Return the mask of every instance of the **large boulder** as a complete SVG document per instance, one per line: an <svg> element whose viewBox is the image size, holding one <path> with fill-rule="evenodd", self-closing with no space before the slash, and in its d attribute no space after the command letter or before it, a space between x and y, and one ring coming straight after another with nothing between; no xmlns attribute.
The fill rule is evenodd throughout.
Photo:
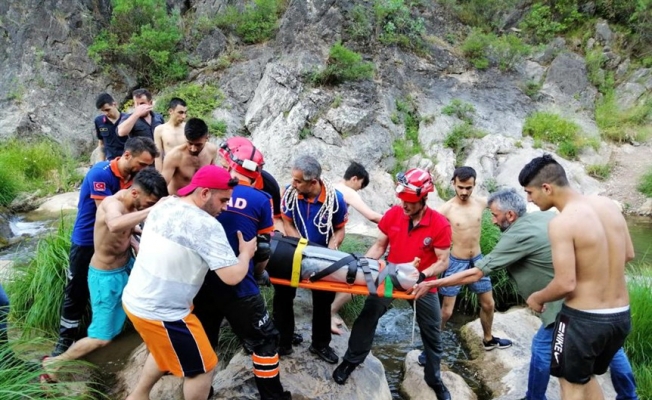
<svg viewBox="0 0 652 400"><path fill-rule="evenodd" d="M58 217L63 213L72 213L76 212L79 198L79 192L68 192L53 196L46 200L36 209L29 214L29 219L38 220Z"/></svg>
<svg viewBox="0 0 652 400"><path fill-rule="evenodd" d="M391 394L383 366L377 358L370 354L365 361L351 376L346 385L340 386L333 381L332 373L336 366L324 362L308 351L311 328L312 307L310 303L310 292L299 288L295 302L296 329L306 340L303 344L294 347L294 354L280 358L281 382L286 390L292 392L292 398L296 400L324 400L329 399L354 400L366 398L377 400L391 400ZM251 358L241 350L226 365L220 360L213 382L215 393L213 399L225 399L251 400L260 398L254 381ZM148 352L144 344L136 348L129 356L124 368L116 375L116 383L110 393L112 398L122 398L134 388L140 376ZM182 379L171 376L164 376L154 387L151 398L162 400L183 400ZM345 353L350 332L345 328L342 336L334 335L331 344L337 354L341 356Z"/></svg>
<svg viewBox="0 0 652 400"><path fill-rule="evenodd" d="M534 335L541 325L540 319L534 315L526 308L515 308L505 313L495 313L492 327L493 335L500 337L509 338L514 342L513 346L507 349L487 352L482 349L480 344L483 336L482 328L479 319L469 323L462 328L461 333L462 340L471 350L472 364L477 368L480 378L493 393L493 399L502 400L514 400L524 398L527 388L531 343ZM602 388L605 398L613 399L616 395L608 374L597 377ZM546 395L549 400L560 400L560 392L558 379L551 377Z"/></svg>
<svg viewBox="0 0 652 400"><path fill-rule="evenodd" d="M427 384L423 378L424 372L424 367L418 365L418 357L421 352L420 350L413 350L408 353L405 360L405 372L403 380L400 387L401 394L408 400L437 400L435 393ZM462 377L452 371L444 370L441 373L443 382L450 392L452 399L474 400L478 398Z"/></svg>

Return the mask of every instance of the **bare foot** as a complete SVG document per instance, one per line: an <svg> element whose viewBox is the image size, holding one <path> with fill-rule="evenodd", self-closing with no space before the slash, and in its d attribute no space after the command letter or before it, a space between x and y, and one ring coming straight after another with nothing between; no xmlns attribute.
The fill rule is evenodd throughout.
<svg viewBox="0 0 652 400"><path fill-rule="evenodd" d="M343 322L340 318L333 316L331 318L331 331L333 334L342 335L342 331L338 328L342 326Z"/></svg>

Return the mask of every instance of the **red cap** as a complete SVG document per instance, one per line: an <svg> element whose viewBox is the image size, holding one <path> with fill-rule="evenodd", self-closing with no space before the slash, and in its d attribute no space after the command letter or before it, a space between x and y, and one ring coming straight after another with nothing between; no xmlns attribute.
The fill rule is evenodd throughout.
<svg viewBox="0 0 652 400"><path fill-rule="evenodd" d="M228 171L215 165L207 165L200 168L193 176L190 184L178 190L177 193L180 196L186 196L193 192L197 188L204 188L220 190L227 190L232 188L237 185L237 180L233 179L232 178Z"/></svg>

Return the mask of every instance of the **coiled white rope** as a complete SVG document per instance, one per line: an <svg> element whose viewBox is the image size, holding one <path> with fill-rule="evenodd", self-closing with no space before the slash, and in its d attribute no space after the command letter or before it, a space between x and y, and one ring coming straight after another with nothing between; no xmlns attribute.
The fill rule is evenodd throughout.
<svg viewBox="0 0 652 400"><path fill-rule="evenodd" d="M317 228L318 232L326 237L326 244L328 244L330 237L334 231L332 222L333 216L339 211L339 205L335 190L330 181L322 178L321 183L324 187L326 193L326 197L321 207L314 217L312 222ZM293 219L298 229L300 235L306 239L310 240L303 215L301 213L298 204L298 192L293 187L289 187L284 193L282 201L282 213L291 213ZM297 224L296 220L300 221L303 233Z"/></svg>

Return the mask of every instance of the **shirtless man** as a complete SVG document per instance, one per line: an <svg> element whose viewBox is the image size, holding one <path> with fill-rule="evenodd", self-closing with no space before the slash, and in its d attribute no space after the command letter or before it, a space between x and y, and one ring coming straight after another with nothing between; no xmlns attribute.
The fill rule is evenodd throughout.
<svg viewBox="0 0 652 400"><path fill-rule="evenodd" d="M88 331L88 336L76 342L64 353L55 357L44 357L43 367L46 372L40 377L46 382L56 382L57 362L78 359L101 347L105 346L122 331L126 316L121 304L121 297L134 261L130 250L133 229L147 217L150 207L167 194L166 183L160 173L150 167L139 172L135 177L131 188L119 190L116 194L104 199L98 206L94 228L94 252L88 274L88 285L91 299L92 319Z"/></svg>
<svg viewBox="0 0 652 400"><path fill-rule="evenodd" d="M168 184L168 190L171 195L175 195L179 189L189 184L196 171L203 166L213 164L217 156L217 146L208 142L208 128L206 124L203 120L196 118L192 118L187 121L184 131L187 142L171 150L169 154L165 157L162 174Z"/></svg>
<svg viewBox="0 0 652 400"><path fill-rule="evenodd" d="M362 199L358 192L366 187L369 183L369 172L359 163L352 161L346 171L342 180L334 184L335 189L342 193L344 200L348 206L353 208L370 221L377 224L382 217L382 214L376 212L369 207ZM352 295L345 293L337 293L334 301L331 306L331 332L335 334L342 334L339 328L344 322L336 315L339 311L346 303L352 299Z"/></svg>
<svg viewBox="0 0 652 400"><path fill-rule="evenodd" d="M475 186L476 172L472 167L463 166L455 169L452 180L456 195L437 210L448 219L452 228L452 246L448 268L443 275L443 277L474 267L474 263L482 259L480 244L481 227L482 215L487 203L486 199L472 195ZM494 303L490 278L484 277L478 281L469 285L470 289L477 294L481 306L480 317L484 337L483 342L484 348L488 351L496 348L503 349L512 346L511 340L497 338L492 335L492 326L494 311ZM461 286L442 287L438 292L443 296L442 311L442 330L453 313L456 297L460 293Z"/></svg>
<svg viewBox="0 0 652 400"><path fill-rule="evenodd" d="M554 271L554 278L545 288L530 295L526 302L536 312L542 312L546 303L565 298L561 311L557 316L553 341L553 357L550 373L560 379L563 399L604 399L602 391L594 376L605 373L614 355L621 347L631 329L628 293L625 280L625 264L634 258L634 250L625 220L617 206L607 198L599 196L584 196L570 187L563 167L548 154L534 159L524 167L519 176L519 183L524 187L528 199L544 211L556 206L560 212L548 225Z"/></svg>
<svg viewBox="0 0 652 400"><path fill-rule="evenodd" d="M185 143L186 139L184 133L185 121L187 113L187 106L185 101L179 98L175 97L170 100L168 109L169 119L165 124L157 126L154 132L154 140L160 155L155 160L155 166L158 171L162 171L164 156L174 148Z"/></svg>

